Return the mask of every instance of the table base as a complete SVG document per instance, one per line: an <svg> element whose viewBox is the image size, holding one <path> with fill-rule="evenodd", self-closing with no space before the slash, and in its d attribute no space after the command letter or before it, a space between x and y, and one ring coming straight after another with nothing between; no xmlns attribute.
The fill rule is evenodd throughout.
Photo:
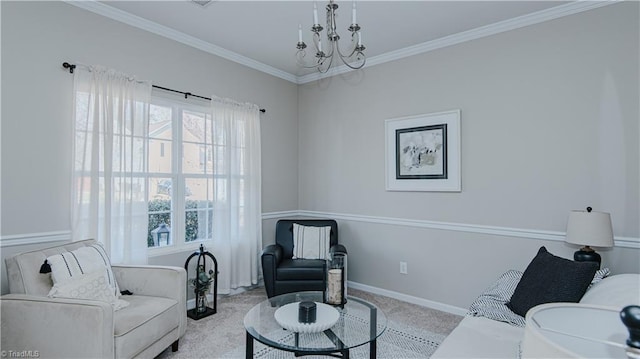
<svg viewBox="0 0 640 359"><path fill-rule="evenodd" d="M349 349L338 350L322 351L293 351L295 357L307 356L310 355L323 355L345 359L349 359ZM247 330L246 335L246 359L253 359L253 349L254 339ZM377 355L377 338L369 342L370 352L369 359L375 359ZM324 331L325 335L333 341L335 340L340 341L331 330ZM299 333L295 333L295 340L297 346L299 338ZM280 350L285 350L287 349L273 348Z"/></svg>

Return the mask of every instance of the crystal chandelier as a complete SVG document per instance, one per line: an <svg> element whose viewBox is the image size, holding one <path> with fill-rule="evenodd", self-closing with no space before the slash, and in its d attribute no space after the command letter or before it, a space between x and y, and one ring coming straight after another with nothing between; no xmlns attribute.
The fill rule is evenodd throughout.
<svg viewBox="0 0 640 359"><path fill-rule="evenodd" d="M366 59L364 52L365 47L362 43L362 38L359 25L356 20L356 5L354 0L352 10L352 19L351 24L347 30L351 32L351 41L348 52L342 53L338 41L340 38L336 30L336 12L338 5L332 0L330 0L326 7L326 36L328 41L324 47L327 52L323 49L322 37L321 33L324 28L319 24L316 4L314 1L313 14L314 23L311 29L313 38L312 40L315 50L315 62L311 64L306 63L305 58L307 45L303 42L302 35L302 26L299 24L298 33L298 38L296 58L299 66L306 68L315 68L322 73L326 73L331 66L336 56L347 66L352 69L360 69L365 65Z"/></svg>

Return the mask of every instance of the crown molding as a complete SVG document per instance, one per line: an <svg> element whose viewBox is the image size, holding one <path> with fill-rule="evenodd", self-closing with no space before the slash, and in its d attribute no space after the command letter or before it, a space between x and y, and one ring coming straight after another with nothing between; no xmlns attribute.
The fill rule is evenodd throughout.
<svg viewBox="0 0 640 359"><path fill-rule="evenodd" d="M385 63L420 54L469 41L501 33L548 21L609 5L623 1L621 0L593 1L582 0L573 2L514 18L502 21L433 40L376 56L367 59L367 67ZM353 71L355 71L344 65L333 68L325 74L315 73L297 77L297 83L302 84L337 75Z"/></svg>
<svg viewBox="0 0 640 359"><path fill-rule="evenodd" d="M159 24L102 3L92 0L79 1L67 0L63 0L65 3L132 26L170 39L237 63L271 75L297 84L297 77L294 75L231 51Z"/></svg>
<svg viewBox="0 0 640 359"><path fill-rule="evenodd" d="M346 73L354 70L345 65L334 67L324 74L314 73L298 76L273 67L186 34L96 1L92 0L80 1L62 0L66 3L167 38L271 75L298 84L302 84ZM506 20L419 44L369 58L365 67L381 64L473 40L552 20L590 10L617 3L624 0L612 0L598 1L580 0L511 19Z"/></svg>

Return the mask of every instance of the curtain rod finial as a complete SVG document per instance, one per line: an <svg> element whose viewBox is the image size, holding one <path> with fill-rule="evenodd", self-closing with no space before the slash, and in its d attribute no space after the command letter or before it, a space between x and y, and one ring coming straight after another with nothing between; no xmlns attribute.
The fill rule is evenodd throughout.
<svg viewBox="0 0 640 359"><path fill-rule="evenodd" d="M75 67L76 69L76 65L72 64L67 63L69 62L65 62L61 65L66 69L69 69L69 71L72 75L74 72Z"/></svg>

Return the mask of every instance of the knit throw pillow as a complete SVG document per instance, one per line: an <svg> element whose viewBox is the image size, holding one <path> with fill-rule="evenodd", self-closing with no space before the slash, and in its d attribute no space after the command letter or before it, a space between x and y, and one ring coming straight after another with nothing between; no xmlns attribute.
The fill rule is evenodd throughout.
<svg viewBox="0 0 640 359"><path fill-rule="evenodd" d="M102 301L111 304L116 311L129 305L129 302L117 298L112 288L109 284L106 272L102 270L92 272L73 277L74 280L54 284L48 296L54 298L66 298L92 300Z"/></svg>
<svg viewBox="0 0 640 359"><path fill-rule="evenodd" d="M593 279L599 265L594 262L577 262L556 256L548 252L543 245L524 272L507 306L518 315L525 316L528 310L537 305L554 302L579 302Z"/></svg>

